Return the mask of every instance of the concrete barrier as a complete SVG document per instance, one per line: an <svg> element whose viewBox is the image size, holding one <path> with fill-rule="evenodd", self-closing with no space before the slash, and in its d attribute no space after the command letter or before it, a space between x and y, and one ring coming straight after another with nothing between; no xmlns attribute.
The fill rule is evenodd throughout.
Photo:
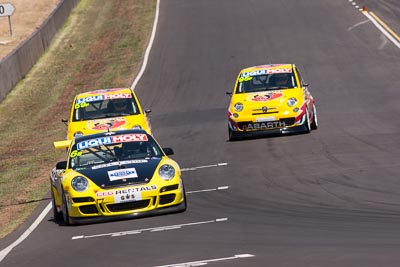
<svg viewBox="0 0 400 267"><path fill-rule="evenodd" d="M39 58L49 46L53 38L66 21L73 8L78 4L80 0L62 0L41 27L38 29L8 55L0 61L0 103L4 100L7 95L21 79L23 79Z"/></svg>

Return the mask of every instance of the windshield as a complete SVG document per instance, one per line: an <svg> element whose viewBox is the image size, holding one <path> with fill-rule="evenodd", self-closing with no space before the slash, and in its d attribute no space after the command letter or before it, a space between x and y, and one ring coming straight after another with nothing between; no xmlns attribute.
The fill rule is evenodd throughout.
<svg viewBox="0 0 400 267"><path fill-rule="evenodd" d="M163 156L162 150L154 140L149 136L145 134L123 134L125 135L109 136L96 138L79 142L73 146L70 155L70 165L72 169L83 168L95 165L108 163L112 162L143 159L154 157L159 157Z"/></svg>
<svg viewBox="0 0 400 267"><path fill-rule="evenodd" d="M74 106L73 121L81 121L97 119L110 117L114 117L132 115L139 114L139 109L137 104L134 98L130 94L127 98L122 98L104 99L104 96L100 95L91 97L77 99Z"/></svg>
<svg viewBox="0 0 400 267"><path fill-rule="evenodd" d="M258 71L263 74L255 74L259 72L246 73L242 73L239 77L238 86L237 84L236 93L247 93L263 91L267 91L283 89L293 88L297 87L295 78L292 72L288 73L276 73L270 74L262 73L262 71Z"/></svg>

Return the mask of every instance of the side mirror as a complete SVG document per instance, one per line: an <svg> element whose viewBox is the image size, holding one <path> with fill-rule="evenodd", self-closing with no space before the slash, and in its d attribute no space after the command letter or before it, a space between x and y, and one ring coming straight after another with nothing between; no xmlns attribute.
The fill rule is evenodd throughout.
<svg viewBox="0 0 400 267"><path fill-rule="evenodd" d="M226 94L230 96L232 95L232 91L227 91Z"/></svg>
<svg viewBox="0 0 400 267"><path fill-rule="evenodd" d="M62 122L67 126L68 126L68 119L61 119Z"/></svg>
<svg viewBox="0 0 400 267"><path fill-rule="evenodd" d="M304 82L302 84L303 87L308 87L310 85L308 83Z"/></svg>
<svg viewBox="0 0 400 267"><path fill-rule="evenodd" d="M164 152L167 156L175 154L174 153L174 152L172 148L162 148Z"/></svg>
<svg viewBox="0 0 400 267"><path fill-rule="evenodd" d="M65 170L67 166L67 161L61 161L56 164L56 169L59 170Z"/></svg>
<svg viewBox="0 0 400 267"><path fill-rule="evenodd" d="M146 109L145 112L147 114L149 114L151 111L151 109Z"/></svg>

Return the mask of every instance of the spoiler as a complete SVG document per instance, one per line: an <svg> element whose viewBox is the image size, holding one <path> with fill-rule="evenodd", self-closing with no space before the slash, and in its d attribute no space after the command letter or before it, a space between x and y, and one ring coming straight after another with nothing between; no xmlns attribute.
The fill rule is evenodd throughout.
<svg viewBox="0 0 400 267"><path fill-rule="evenodd" d="M72 141L73 140L65 140L61 141L57 141L53 143L55 148L57 149L68 148Z"/></svg>

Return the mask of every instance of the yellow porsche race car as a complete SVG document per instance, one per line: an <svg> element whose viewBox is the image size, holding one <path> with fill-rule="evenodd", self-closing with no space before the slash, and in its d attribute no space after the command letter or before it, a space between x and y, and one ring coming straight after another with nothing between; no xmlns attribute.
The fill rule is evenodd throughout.
<svg viewBox="0 0 400 267"><path fill-rule="evenodd" d="M228 113L228 126L229 140L236 140L246 136L252 136L260 134L273 133L278 134L287 133L304 132L308 133L313 129L317 129L318 125L317 116L317 112L314 99L308 89L308 84L303 80L297 67L293 64L271 64L246 68L241 70L237 78L233 92L227 92L231 97Z"/></svg>
<svg viewBox="0 0 400 267"><path fill-rule="evenodd" d="M135 129L81 136L70 140L54 142L54 147L62 149L68 148L67 159L57 163L50 175L51 192L54 217L56 221L63 221L66 225L101 221L107 219L120 219L140 216L179 212L185 211L187 207L184 186L181 177L181 171L179 165L167 155L173 155L173 150L169 148L161 148L155 139L145 131Z"/></svg>
<svg viewBox="0 0 400 267"><path fill-rule="evenodd" d="M151 110L143 111L138 99L133 90L129 88L111 88L92 91L78 94L73 101L69 119L62 121L68 125L67 139L71 140L76 135L85 135L108 131L112 131L128 129L143 129L151 134L151 127L147 115Z"/></svg>

